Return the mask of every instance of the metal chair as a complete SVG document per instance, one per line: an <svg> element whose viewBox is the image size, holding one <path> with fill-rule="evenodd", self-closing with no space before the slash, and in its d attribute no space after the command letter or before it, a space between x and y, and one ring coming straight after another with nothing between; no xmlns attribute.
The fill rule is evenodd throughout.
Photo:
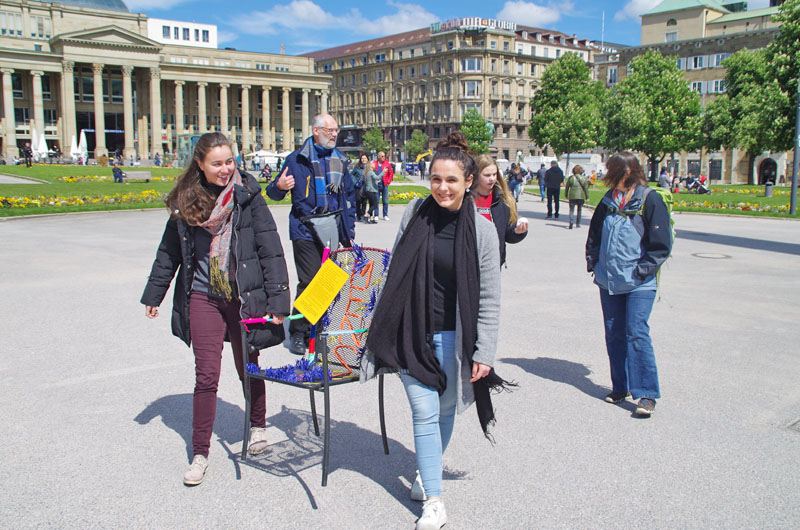
<svg viewBox="0 0 800 530"><path fill-rule="evenodd" d="M243 348L246 366L244 383L246 398L244 437L241 458L246 463L250 432L250 411L251 403L249 379L253 377L276 383L289 385L309 391L311 412L315 435L320 435L316 409L315 392L322 392L324 399L324 437L322 471L322 486L326 486L330 451L330 389L335 386L360 381L360 360L364 350L373 312L388 269L390 253L385 250L356 246L331 252L328 258L332 260L348 274L349 278L317 325L314 353L284 367L262 369L256 365L247 363L247 347ZM389 454L384 411L384 377L381 373L378 378L378 398L381 434L384 453ZM243 344L247 344L247 324L242 324Z"/></svg>

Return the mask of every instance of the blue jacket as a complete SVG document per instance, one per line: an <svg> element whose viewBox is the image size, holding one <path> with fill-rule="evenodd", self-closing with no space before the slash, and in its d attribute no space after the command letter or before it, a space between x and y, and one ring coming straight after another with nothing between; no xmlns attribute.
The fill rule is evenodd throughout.
<svg viewBox="0 0 800 530"><path fill-rule="evenodd" d="M302 147L288 156L283 165L282 169L288 169L287 174L294 176L295 184L291 192L292 206L289 219L290 240L298 240L315 241L309 229L302 223L301 218L316 213L323 213L317 209L317 198L315 193L313 168L310 160L300 152L313 141L310 136L304 143ZM341 228L340 239L344 242L355 239L355 190L353 180L348 169L349 159L336 148L330 156L343 159L344 163L342 183L339 192L328 192L329 211L342 210L343 225ZM286 196L287 192L277 188L277 178L268 185L266 192L268 197L273 200L280 201Z"/></svg>
<svg viewBox="0 0 800 530"><path fill-rule="evenodd" d="M652 193L644 186L637 186L628 203L626 211L644 203L642 213L619 212L612 198L613 190L609 190L599 204L592 218L586 246L587 269L595 274L595 284L613 294L623 294L637 290L657 290L656 273L663 262L669 257L672 246L671 224L668 210L658 193Z"/></svg>

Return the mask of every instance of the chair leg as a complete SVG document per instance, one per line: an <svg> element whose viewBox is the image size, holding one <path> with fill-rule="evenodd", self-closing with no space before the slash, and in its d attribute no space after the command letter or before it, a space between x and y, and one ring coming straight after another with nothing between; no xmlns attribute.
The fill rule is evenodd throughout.
<svg viewBox="0 0 800 530"><path fill-rule="evenodd" d="M327 480L330 448L330 412L329 389L327 383L324 387L324 411L325 415L324 422L324 441L322 471L322 485L324 488L327 484Z"/></svg>
<svg viewBox="0 0 800 530"><path fill-rule="evenodd" d="M246 330L240 325L242 337L241 343L242 343L243 364L244 370L243 376L245 399L244 430L243 435L243 444L241 454L241 460L247 461L247 449L249 444L250 432L250 416L251 404L250 379L250 375L247 371L248 355Z"/></svg>
<svg viewBox="0 0 800 530"><path fill-rule="evenodd" d="M379 411L381 434L384 452L387 456L389 453L388 442L386 432L384 405L384 374L379 374L378 386L379 398Z"/></svg>
<svg viewBox="0 0 800 530"><path fill-rule="evenodd" d="M309 390L310 398L310 405L315 435L319 436L320 434L319 426L318 421L316 409L314 390Z"/></svg>

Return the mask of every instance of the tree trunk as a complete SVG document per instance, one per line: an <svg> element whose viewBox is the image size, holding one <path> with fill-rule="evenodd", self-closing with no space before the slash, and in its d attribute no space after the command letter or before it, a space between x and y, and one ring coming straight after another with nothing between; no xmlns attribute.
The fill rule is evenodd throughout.
<svg viewBox="0 0 800 530"><path fill-rule="evenodd" d="M650 176L649 181L657 181L657 166L658 162L656 156L657 155L648 155L648 160L650 168Z"/></svg>
<svg viewBox="0 0 800 530"><path fill-rule="evenodd" d="M565 172L565 176L568 176L569 174L569 167L570 153L568 150L567 154L566 163L564 174Z"/></svg>
<svg viewBox="0 0 800 530"><path fill-rule="evenodd" d="M748 183L752 185L757 184L756 180L755 169L755 161L756 155L748 153Z"/></svg>

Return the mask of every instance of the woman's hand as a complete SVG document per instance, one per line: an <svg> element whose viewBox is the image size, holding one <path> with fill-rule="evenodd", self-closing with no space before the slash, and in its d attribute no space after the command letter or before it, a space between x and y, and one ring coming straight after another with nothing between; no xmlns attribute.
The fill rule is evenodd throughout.
<svg viewBox="0 0 800 530"><path fill-rule="evenodd" d="M528 230L528 220L525 218L519 218L514 231L517 234L522 234L527 232Z"/></svg>
<svg viewBox="0 0 800 530"><path fill-rule="evenodd" d="M469 382L473 383L484 377L485 377L489 374L491 370L491 366L483 364L478 362L474 362L472 368L472 376Z"/></svg>
<svg viewBox="0 0 800 530"><path fill-rule="evenodd" d="M150 306L146 306L145 316L148 318L153 319L157 317L159 313L158 312L158 307Z"/></svg>
<svg viewBox="0 0 800 530"><path fill-rule="evenodd" d="M271 321L271 323L280 325L281 323L282 325L285 319L285 316L281 315L266 314L264 318Z"/></svg>

